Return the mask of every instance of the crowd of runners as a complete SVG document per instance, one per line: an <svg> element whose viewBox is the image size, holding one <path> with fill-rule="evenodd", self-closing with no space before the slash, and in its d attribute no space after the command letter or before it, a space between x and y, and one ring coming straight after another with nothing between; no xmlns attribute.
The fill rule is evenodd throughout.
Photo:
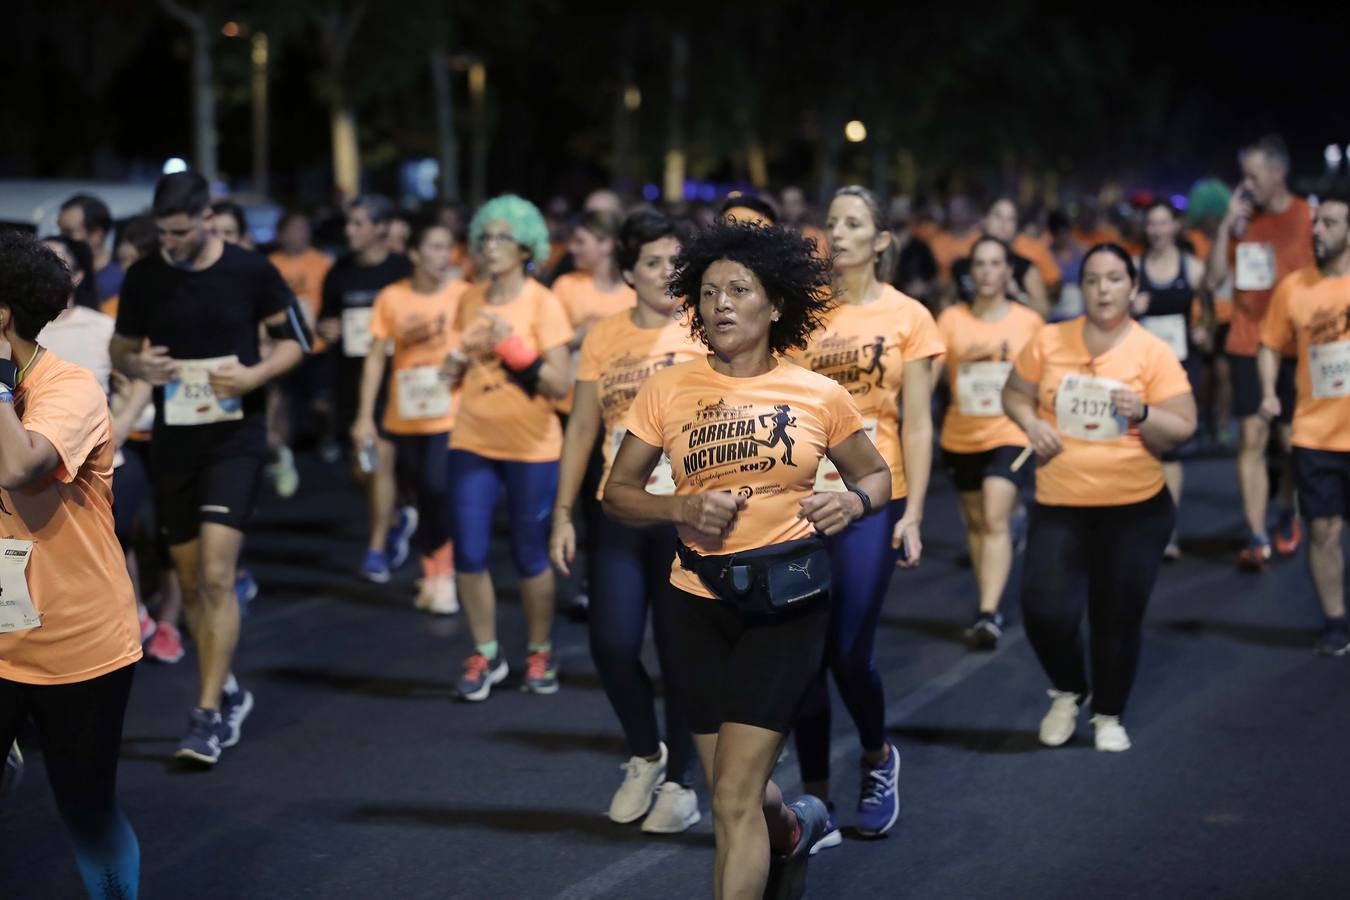
<svg viewBox="0 0 1350 900"><path fill-rule="evenodd" d="M232 671L242 612L260 588L240 563L258 494L325 490L300 481L295 451L310 448L364 486L369 542L350 575L383 586L406 564L421 567L411 606L467 621L457 697L482 704L518 664L524 691L567 698L552 641L559 572L578 584L595 666L630 753L607 815L656 835L682 832L701 820L696 772L706 779L716 840L715 897L801 896L808 856L840 844L842 821L867 838L886 834L899 819L900 749L888 738L873 645L891 577L922 564L929 481L946 476L956 488L972 574L966 636L973 653L998 646L1014 558L1022 554L1021 619L1049 686L1039 739L1051 748L1072 740L1085 707L1098 751L1129 750L1124 714L1138 664L1143 616L1162 566L1182 554L1175 527L1187 457L1231 451L1247 534L1232 563L1256 576L1304 543L1324 626L1315 649L1328 657L1349 654L1341 528L1350 508L1350 200L1293 194L1285 145L1272 135L1240 148L1235 188L1199 183L1184 209L1145 193L1104 210L1087 200L1067 214L992 196L982 210L964 195L921 208L844 186L816 216L795 187L771 197L734 194L708 210L669 210L594 191L576 215L505 193L470 212L451 205L409 214L377 194L344 205L345 244L334 257L315 246L312 220L298 210L281 217L274 246L255 248L246 213L190 171L163 176L147 214L117 224L97 196L73 196L61 209L58 235L0 237L0 544L0 747L9 747L5 791L23 771L19 727L30 718L90 896L134 897L139 881L137 839L114 798L118 745L135 662L195 659L198 696L175 756L206 769L238 742L256 698ZM830 791L831 678L857 732L863 788L847 813ZM502 517L527 631L525 647L499 644L492 553ZM791 734L805 792L789 803L770 776ZM649 626L661 672L642 662Z"/></svg>

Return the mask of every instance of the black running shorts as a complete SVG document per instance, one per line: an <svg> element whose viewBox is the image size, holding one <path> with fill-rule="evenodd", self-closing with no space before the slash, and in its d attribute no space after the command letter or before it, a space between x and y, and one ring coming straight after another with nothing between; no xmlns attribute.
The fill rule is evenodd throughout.
<svg viewBox="0 0 1350 900"><path fill-rule="evenodd" d="M242 421L189 427L157 426L151 445L153 460L151 478L156 516L161 535L170 547L198 539L202 522L212 522L242 531L253 511L267 454L266 422L264 415L251 415Z"/></svg>
<svg viewBox="0 0 1350 900"><path fill-rule="evenodd" d="M771 617L747 617L725 602L699 596L671 587L656 599L663 605L663 621L668 634L670 673L679 696L684 700L689 723L693 734L716 734L724 722L747 724L786 734L795 722L798 708L812 679L818 675L823 659L829 619L828 599L802 610Z"/></svg>

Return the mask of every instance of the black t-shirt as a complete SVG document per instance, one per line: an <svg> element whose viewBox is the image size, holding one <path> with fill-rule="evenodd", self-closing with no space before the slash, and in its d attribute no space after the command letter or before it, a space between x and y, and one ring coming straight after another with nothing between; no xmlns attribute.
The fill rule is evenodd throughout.
<svg viewBox="0 0 1350 900"><path fill-rule="evenodd" d="M917 281L930 282L937 278L938 270L937 262L927 242L917 237L911 237L900 251L897 262L895 280L895 284L901 286L907 285Z"/></svg>
<svg viewBox="0 0 1350 900"><path fill-rule="evenodd" d="M974 282L971 273L971 257L965 257L956 261L952 266L952 277L958 289L961 299L966 302L973 302L975 295ZM1025 293L1025 276L1033 264L1029 259L1017 254L1011 254L1014 281L1019 289Z"/></svg>
<svg viewBox="0 0 1350 900"><path fill-rule="evenodd" d="M400 254L390 253L380 264L362 266L350 252L337 259L324 279L319 319L344 318L345 310L372 307L379 292L392 283L412 276L412 265L408 258ZM337 357L343 367L359 372L364 362L364 354L349 356L344 349L344 342L339 340L335 347ZM344 332L349 324L344 321ZM348 377L359 379L359 374Z"/></svg>
<svg viewBox="0 0 1350 900"><path fill-rule="evenodd" d="M128 338L149 338L151 345L167 347L170 357L181 360L205 359L233 355L246 367L260 363L259 323L289 308L293 295L279 273L263 255L227 243L220 259L206 270L194 271L173 267L157 253L140 260L128 270L121 289L115 333ZM265 414L265 392L257 389L243 398L242 408L246 416ZM163 421L163 391L155 388L156 413Z"/></svg>

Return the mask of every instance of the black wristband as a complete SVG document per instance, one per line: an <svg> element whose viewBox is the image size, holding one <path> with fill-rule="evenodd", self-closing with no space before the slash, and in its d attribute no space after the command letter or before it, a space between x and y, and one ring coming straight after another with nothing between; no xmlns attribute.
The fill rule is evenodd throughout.
<svg viewBox="0 0 1350 900"><path fill-rule="evenodd" d="M540 370L544 362L542 357L535 360L531 365L521 371L514 371L503 363L503 369L508 379L515 383L533 398L537 393Z"/></svg>
<svg viewBox="0 0 1350 900"><path fill-rule="evenodd" d="M1135 425L1141 424L1146 421L1149 415L1150 408L1148 404L1143 404L1142 414L1136 421Z"/></svg>
<svg viewBox="0 0 1350 900"><path fill-rule="evenodd" d="M862 503L863 509L862 516L866 516L871 514L873 510L870 498L866 491L865 491L855 484L845 482L846 489L858 496Z"/></svg>
<svg viewBox="0 0 1350 900"><path fill-rule="evenodd" d="M12 390L17 386L18 376L18 368L10 359L0 359L0 382Z"/></svg>

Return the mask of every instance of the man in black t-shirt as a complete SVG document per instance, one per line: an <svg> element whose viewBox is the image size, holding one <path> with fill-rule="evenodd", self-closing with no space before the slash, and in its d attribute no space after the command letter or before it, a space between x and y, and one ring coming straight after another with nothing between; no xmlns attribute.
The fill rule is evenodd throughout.
<svg viewBox="0 0 1350 900"><path fill-rule="evenodd" d="M161 251L131 266L123 283L111 355L117 371L153 384L157 418L151 444L155 462L152 480L158 523L168 544L180 581L188 623L200 655L201 696L176 756L207 765L217 762L221 748L235 745L254 698L236 682L230 668L239 633L239 608L234 587L237 560L267 454L266 403L262 387L299 363L308 344L294 299L278 272L259 254L225 243L212 231L207 182L197 173L178 173L161 177L153 201ZM260 347L260 324L266 328L272 346L264 357Z"/></svg>
<svg viewBox="0 0 1350 900"><path fill-rule="evenodd" d="M370 316L376 295L386 286L411 276L412 266L406 256L389 252L387 242L389 224L396 212L389 200L375 194L356 198L347 209L346 234L350 252L339 258L328 272L323 287L317 331L329 342L336 359L335 403L337 440L346 442L357 411L362 370L373 339L370 330ZM371 448L353 448L361 462L367 481L370 516L370 542L360 570L362 576L376 583L388 583L391 571L407 560L409 541L416 526L416 507L400 507L395 524L396 487L393 444L382 435ZM382 384L376 403L375 422L382 422L387 390Z"/></svg>

